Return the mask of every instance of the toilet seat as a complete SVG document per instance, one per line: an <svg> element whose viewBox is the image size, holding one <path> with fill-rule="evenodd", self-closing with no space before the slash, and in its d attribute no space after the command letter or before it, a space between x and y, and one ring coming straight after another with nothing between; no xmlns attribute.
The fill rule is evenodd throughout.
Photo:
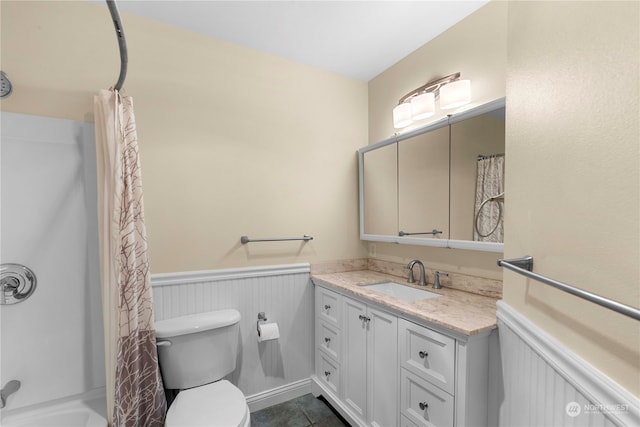
<svg viewBox="0 0 640 427"><path fill-rule="evenodd" d="M165 427L204 426L231 427L245 427L250 425L250 414L245 398L242 392L227 380L221 380L210 384L180 391L168 410L165 422Z"/></svg>

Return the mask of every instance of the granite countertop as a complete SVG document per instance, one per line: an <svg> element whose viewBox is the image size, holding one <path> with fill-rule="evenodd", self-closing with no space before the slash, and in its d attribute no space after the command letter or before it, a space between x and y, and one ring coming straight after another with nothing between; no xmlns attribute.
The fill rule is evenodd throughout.
<svg viewBox="0 0 640 427"><path fill-rule="evenodd" d="M496 305L497 299L472 293L444 287L440 289L434 289L430 286L425 290L440 294L440 297L408 302L368 289L363 286L384 282L392 282L424 290L425 287L411 285L403 278L392 275L369 270L360 270L336 273L312 274L312 280L316 283L325 284L354 295L368 299L399 312L436 324L468 336L473 335L496 328Z"/></svg>

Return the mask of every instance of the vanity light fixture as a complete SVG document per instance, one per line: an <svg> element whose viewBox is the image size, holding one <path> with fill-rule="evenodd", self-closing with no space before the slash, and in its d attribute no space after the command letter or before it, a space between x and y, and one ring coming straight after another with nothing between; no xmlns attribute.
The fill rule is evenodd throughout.
<svg viewBox="0 0 640 427"><path fill-rule="evenodd" d="M460 72L441 78L432 80L420 87L408 93L399 100L398 104L393 110L393 116L394 128L398 129L408 126L414 121L421 120L434 115L435 111L435 98L440 97L440 109L452 109L466 104L470 102L470 80L460 80Z"/></svg>

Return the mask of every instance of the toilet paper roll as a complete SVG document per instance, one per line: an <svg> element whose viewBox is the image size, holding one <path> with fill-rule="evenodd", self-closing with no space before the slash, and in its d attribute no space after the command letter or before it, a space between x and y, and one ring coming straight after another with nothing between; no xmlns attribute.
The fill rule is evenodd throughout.
<svg viewBox="0 0 640 427"><path fill-rule="evenodd" d="M275 340L279 338L279 329L277 323L266 323L258 325L258 342L262 342L271 340Z"/></svg>

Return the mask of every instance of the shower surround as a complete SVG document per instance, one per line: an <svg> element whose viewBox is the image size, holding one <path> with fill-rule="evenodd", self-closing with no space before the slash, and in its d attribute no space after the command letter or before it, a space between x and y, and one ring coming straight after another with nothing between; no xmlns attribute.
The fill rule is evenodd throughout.
<svg viewBox="0 0 640 427"><path fill-rule="evenodd" d="M37 276L38 285L33 295L19 304L0 306L1 332L1 381L3 385L13 379L21 381L21 388L9 397L3 412L95 392L101 392L104 385L103 341L98 257L96 199L96 180L93 124L73 121L1 112L1 217L0 228L1 238L0 259L1 263L20 263L32 269Z"/></svg>

